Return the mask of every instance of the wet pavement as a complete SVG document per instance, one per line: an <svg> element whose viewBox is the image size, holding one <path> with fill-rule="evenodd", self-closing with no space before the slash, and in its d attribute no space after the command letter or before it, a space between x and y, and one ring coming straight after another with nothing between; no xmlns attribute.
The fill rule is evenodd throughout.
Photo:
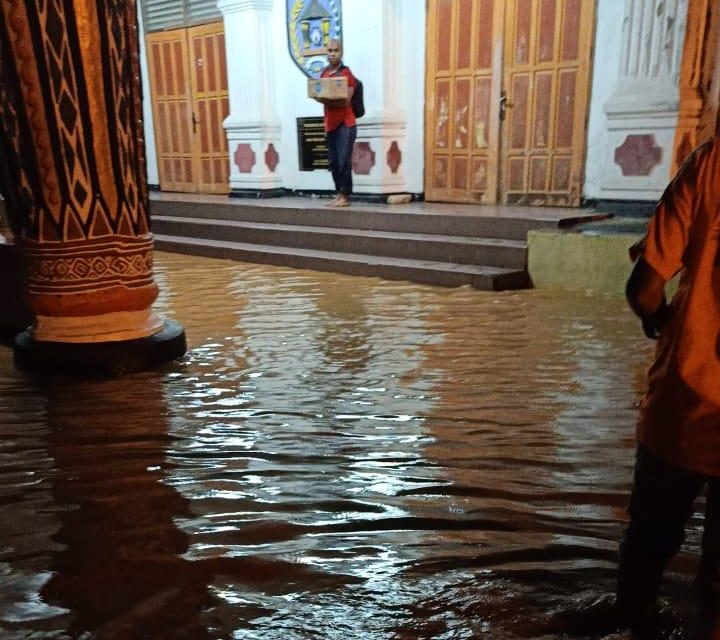
<svg viewBox="0 0 720 640"><path fill-rule="evenodd" d="M635 415L652 349L622 300L588 294L541 291L489 293L162 254L157 254L158 312L185 325L190 346L187 356L156 371L109 380L39 379L14 370L10 349L0 349L0 638L347 639L467 639L562 638L571 630L564 613L613 591L615 553L631 478ZM694 516L684 549L666 577L664 593L681 615L689 609L689 588L699 549L701 520ZM589 629L577 638L608 637Z"/></svg>

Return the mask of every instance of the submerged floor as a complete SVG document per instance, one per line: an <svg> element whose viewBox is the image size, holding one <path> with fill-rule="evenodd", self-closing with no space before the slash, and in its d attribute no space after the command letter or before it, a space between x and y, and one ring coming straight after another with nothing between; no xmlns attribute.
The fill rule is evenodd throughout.
<svg viewBox="0 0 720 640"><path fill-rule="evenodd" d="M363 639L557 638L563 630L546 626L554 613L612 591L614 559L630 482L635 414L652 348L620 299L542 291L489 293L158 254L159 313L183 322L192 348L184 359L159 370L115 380L38 380L13 370L10 349L0 348L0 636L4 638ZM666 592L682 611L699 544L700 521L695 517L685 550L666 579Z"/></svg>

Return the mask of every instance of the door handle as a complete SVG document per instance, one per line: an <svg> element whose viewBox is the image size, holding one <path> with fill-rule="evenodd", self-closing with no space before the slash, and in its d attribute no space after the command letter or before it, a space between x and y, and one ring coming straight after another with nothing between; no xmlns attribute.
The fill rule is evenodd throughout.
<svg viewBox="0 0 720 640"><path fill-rule="evenodd" d="M193 133L196 133L197 125L198 122L195 114L193 110L192 115L192 121Z"/></svg>
<svg viewBox="0 0 720 640"><path fill-rule="evenodd" d="M499 102L499 116L501 122L505 119L507 109L513 106L508 100L507 94L505 90L502 90Z"/></svg>

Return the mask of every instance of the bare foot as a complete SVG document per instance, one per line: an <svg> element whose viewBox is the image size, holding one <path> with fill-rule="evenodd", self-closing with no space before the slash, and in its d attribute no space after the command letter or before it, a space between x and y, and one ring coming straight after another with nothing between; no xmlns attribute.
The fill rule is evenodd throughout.
<svg viewBox="0 0 720 640"><path fill-rule="evenodd" d="M337 196L330 201L326 203L325 204L326 207L332 207L336 206L340 196Z"/></svg>
<svg viewBox="0 0 720 640"><path fill-rule="evenodd" d="M348 196L344 195L340 195L337 199L333 205L335 207L346 207L350 206L350 201Z"/></svg>

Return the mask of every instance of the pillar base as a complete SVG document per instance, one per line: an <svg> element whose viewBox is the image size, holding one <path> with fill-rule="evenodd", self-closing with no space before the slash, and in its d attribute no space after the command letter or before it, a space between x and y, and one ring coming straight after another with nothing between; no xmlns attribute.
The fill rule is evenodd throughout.
<svg viewBox="0 0 720 640"><path fill-rule="evenodd" d="M72 343L41 341L35 340L29 330L21 333L15 337L14 352L15 363L18 368L39 373L77 373L118 375L152 368L162 363L182 356L187 350L186 336L182 325L174 321L166 320L161 331L151 336L132 340L94 343Z"/></svg>

